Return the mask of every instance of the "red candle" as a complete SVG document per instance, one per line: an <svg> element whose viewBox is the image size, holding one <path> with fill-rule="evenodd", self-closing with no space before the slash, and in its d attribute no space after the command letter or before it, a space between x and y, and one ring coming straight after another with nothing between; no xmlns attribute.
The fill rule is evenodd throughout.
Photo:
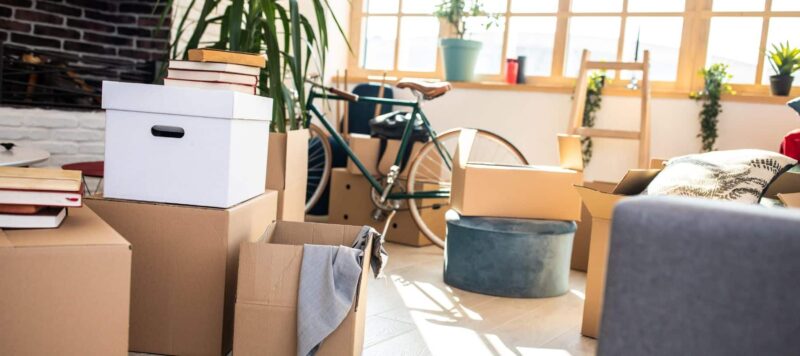
<svg viewBox="0 0 800 356"><path fill-rule="evenodd" d="M510 84L516 84L517 80L518 72L518 59L506 59L506 82Z"/></svg>

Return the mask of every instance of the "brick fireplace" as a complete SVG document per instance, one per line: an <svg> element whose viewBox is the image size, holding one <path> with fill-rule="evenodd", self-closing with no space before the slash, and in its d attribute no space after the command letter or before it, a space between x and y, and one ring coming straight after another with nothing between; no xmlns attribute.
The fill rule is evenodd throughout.
<svg viewBox="0 0 800 356"><path fill-rule="evenodd" d="M167 60L170 34L170 18L166 18L160 28L159 21L165 1L151 0L0 0L0 47L2 51L2 65L0 69L0 142L10 141L22 146L34 146L48 150L52 155L50 160L44 164L50 166L79 161L103 159L104 114L100 112L101 82L107 80L148 83L153 82L161 62Z"/></svg>

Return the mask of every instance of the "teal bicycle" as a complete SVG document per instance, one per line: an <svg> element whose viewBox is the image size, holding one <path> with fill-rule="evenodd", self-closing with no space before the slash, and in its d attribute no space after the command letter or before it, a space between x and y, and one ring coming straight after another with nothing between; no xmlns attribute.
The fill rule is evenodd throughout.
<svg viewBox="0 0 800 356"><path fill-rule="evenodd" d="M432 230L420 212L425 209L447 209L449 202L453 156L461 129L452 129L437 134L422 109L422 103L441 97L453 88L446 82L431 82L403 79L396 84L397 89L410 89L417 100L408 100L361 96L313 82L306 105L306 110L319 120L320 126L309 123L307 128L312 132L309 154L309 170L307 210L314 206L326 188L331 171L332 153L329 137L342 147L351 161L355 164L372 187L371 197L376 212L373 217L378 220L390 213L403 209L408 209L420 230L431 242L440 247L444 247L444 236ZM409 121L404 129L397 156L388 172L383 177L374 177L315 103L321 99L356 103L362 102L408 108ZM527 164L525 157L512 143L496 134L479 129L470 158L471 162L502 164ZM399 179L406 149L411 143L412 130L418 119L421 123L429 138L416 155L408 159L407 178Z"/></svg>

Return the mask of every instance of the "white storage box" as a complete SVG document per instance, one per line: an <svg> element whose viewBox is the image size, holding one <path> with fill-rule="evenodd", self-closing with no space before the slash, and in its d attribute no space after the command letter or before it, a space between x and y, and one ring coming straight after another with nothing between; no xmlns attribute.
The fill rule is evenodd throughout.
<svg viewBox="0 0 800 356"><path fill-rule="evenodd" d="M227 208L263 193L265 184L269 129L272 113L272 99L230 91L168 86L111 82L103 82L102 108L106 109L106 129L104 197L111 198Z"/></svg>

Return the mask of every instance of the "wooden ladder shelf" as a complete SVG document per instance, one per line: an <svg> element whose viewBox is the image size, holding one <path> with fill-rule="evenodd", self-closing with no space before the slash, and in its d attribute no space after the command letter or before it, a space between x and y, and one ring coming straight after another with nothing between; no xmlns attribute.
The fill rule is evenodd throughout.
<svg viewBox="0 0 800 356"><path fill-rule="evenodd" d="M650 160L650 113L651 97L649 76L650 58L649 51L645 50L642 62L611 62L589 61L590 51L584 50L582 56L580 71L575 88L574 98L568 133L585 137L591 137L612 139L639 140L638 168L647 168ZM640 83L641 99L641 115L639 131L628 131L590 128L583 126L583 118L589 82L589 72L593 70L621 70L642 71L642 78Z"/></svg>

